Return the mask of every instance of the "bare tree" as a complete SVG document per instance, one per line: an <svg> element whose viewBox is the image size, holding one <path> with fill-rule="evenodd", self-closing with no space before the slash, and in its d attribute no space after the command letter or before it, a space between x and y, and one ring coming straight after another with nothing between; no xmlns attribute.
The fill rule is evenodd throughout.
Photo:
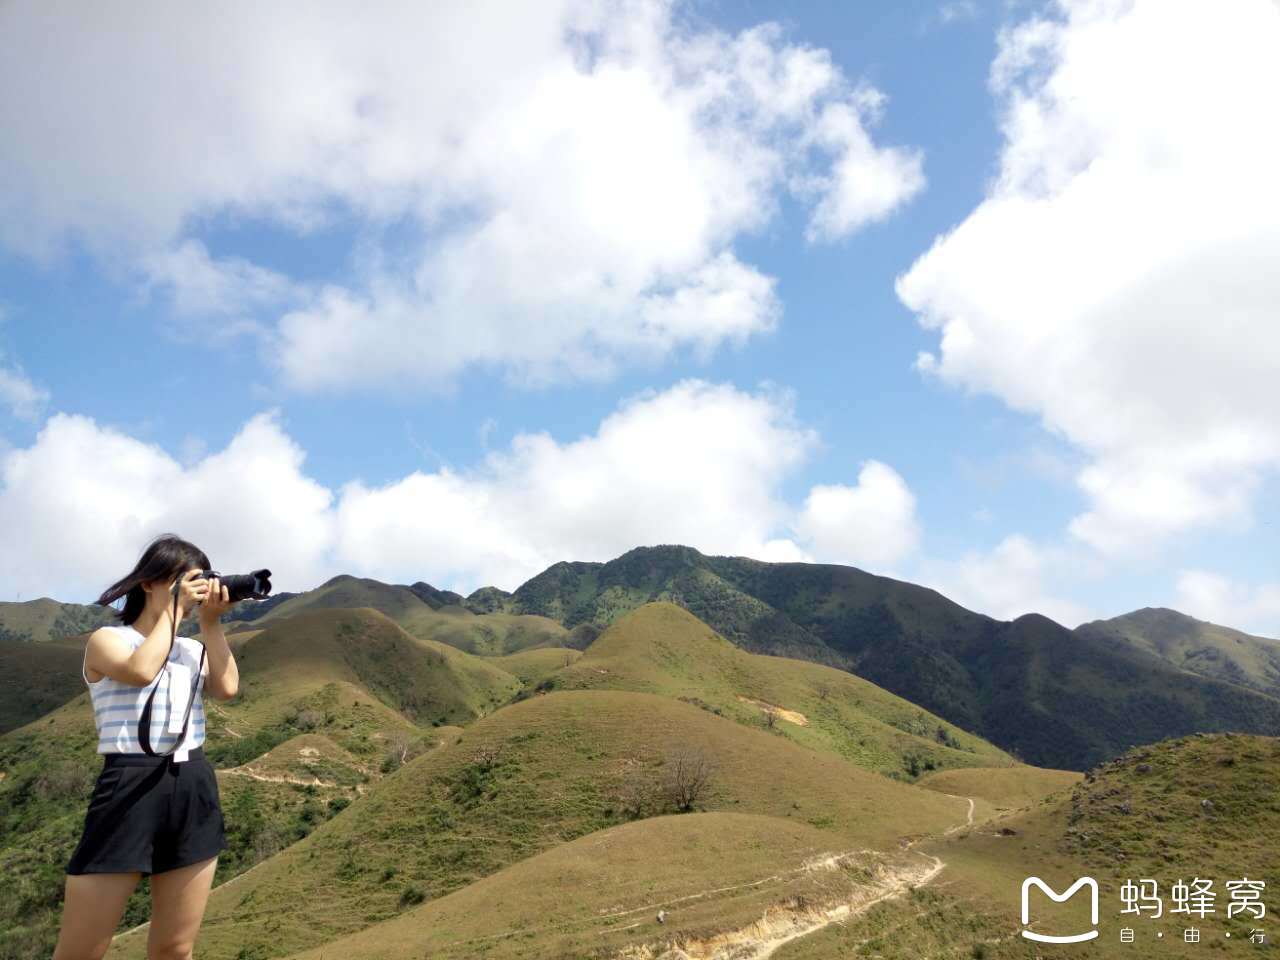
<svg viewBox="0 0 1280 960"><path fill-rule="evenodd" d="M308 731L313 730L322 725L325 719L323 715L317 710L310 708L304 708L297 713L295 720L296 725L302 729Z"/></svg>
<svg viewBox="0 0 1280 960"><path fill-rule="evenodd" d="M633 819L645 816L647 812L657 809L663 799L661 787L649 769L638 760L633 760L629 764L618 784L615 794L618 807L623 814Z"/></svg>
<svg viewBox="0 0 1280 960"><path fill-rule="evenodd" d="M718 765L714 758L701 746L683 745L668 753L664 764L665 778L663 782L663 791L666 799L679 810L690 810L696 802L705 797L713 775Z"/></svg>
<svg viewBox="0 0 1280 960"><path fill-rule="evenodd" d="M490 769L497 764L501 757L501 746L498 744L483 744L475 752L472 759L475 764L485 770Z"/></svg>
<svg viewBox="0 0 1280 960"><path fill-rule="evenodd" d="M829 698L833 691L832 685L829 681L823 680L818 683L815 688L820 700L825 701Z"/></svg>
<svg viewBox="0 0 1280 960"><path fill-rule="evenodd" d="M256 864L273 856L289 844L289 840L278 827L267 822L252 836L252 862Z"/></svg>
<svg viewBox="0 0 1280 960"><path fill-rule="evenodd" d="M768 729L772 729L776 727L779 716L779 711L774 705L766 705L763 710L764 725Z"/></svg>
<svg viewBox="0 0 1280 960"><path fill-rule="evenodd" d="M385 773L396 769L405 763L424 752L427 748L423 740L412 735L408 731L396 730L387 735L387 743L382 766Z"/></svg>

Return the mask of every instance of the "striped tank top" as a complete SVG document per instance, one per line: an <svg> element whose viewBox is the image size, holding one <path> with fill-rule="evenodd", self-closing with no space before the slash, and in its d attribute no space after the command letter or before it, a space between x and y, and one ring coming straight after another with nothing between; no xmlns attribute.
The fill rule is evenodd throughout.
<svg viewBox="0 0 1280 960"><path fill-rule="evenodd" d="M141 687L125 683L105 675L95 683L88 680L85 664L82 660L82 677L89 688L98 736L97 752L144 754L139 737L139 722L148 697L155 688L150 720L150 743L153 750L163 752L173 746L181 733L183 716L200 661L202 643L179 635L174 640L168 663L150 683ZM188 751L202 745L205 739L205 715L203 705L203 690L208 668L208 654L194 696L186 737L171 759L185 762ZM131 625L105 625L130 644L130 650L137 648L147 638Z"/></svg>

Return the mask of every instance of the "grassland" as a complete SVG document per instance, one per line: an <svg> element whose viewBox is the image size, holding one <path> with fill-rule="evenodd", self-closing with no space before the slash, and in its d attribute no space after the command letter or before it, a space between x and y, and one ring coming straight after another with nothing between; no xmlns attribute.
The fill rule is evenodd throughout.
<svg viewBox="0 0 1280 960"><path fill-rule="evenodd" d="M851 925L829 927L777 953L778 960L830 960L857 957L1013 960L1032 957L1108 960L1115 958L1191 958L1278 955L1271 916L1280 882L1280 748L1280 739L1229 734L1193 736L1136 749L1097 769L1075 785L1055 791L1031 805L919 847L948 865L929 888L899 902L881 904ZM1040 876L1060 891L1080 876L1094 876L1100 887L1099 937L1094 941L1063 946L1033 945L1020 937L1020 886L1026 876ZM1171 885L1197 877L1215 880L1215 914L1202 918L1172 912ZM1266 923L1246 914L1227 918L1227 880L1262 879L1269 890ZM1036 930L1073 932L1090 928L1083 896L1061 906L1038 900L1033 918ZM1161 916L1122 914L1121 884L1144 878L1157 879L1164 902ZM1268 929L1267 945L1249 944L1249 931L1258 927ZM1201 931L1201 943L1184 943L1183 931L1192 925ZM1135 944L1120 942L1121 927L1134 929Z"/></svg>
<svg viewBox="0 0 1280 960"><path fill-rule="evenodd" d="M1145 608L1112 619L1082 624L1075 632L1126 645L1151 653L1178 669L1247 687L1274 697L1280 697L1280 640L1263 638L1197 619L1167 608Z"/></svg>
<svg viewBox="0 0 1280 960"><path fill-rule="evenodd" d="M942 683L955 665L928 661L928 648L867 616L867 605L888 604L899 628L914 608L921 630L951 632L956 658L992 658L984 688L955 696L983 714L993 704L1034 706L990 722L999 728L1045 721L1040 737L1065 751L1146 710L1155 729L1175 705L1196 721L1205 690L1240 690L1246 710L1263 695L1204 676L1167 684L1157 704L1147 688L1168 679L1168 664L1126 691L1116 671L1157 663L1158 653L1096 636L1082 649L1050 649L1062 628L1028 617L965 649L961 629L976 615L840 571L780 571L739 558L685 558L673 578L665 553L633 552L620 567L566 565L540 586L567 618L608 611L602 630L581 619L570 627L521 608L521 594L484 593L485 614L441 592L335 577L317 603L293 596L230 637L241 673L241 694L228 704L207 700L208 740L232 847L221 859L199 944L202 958L582 957L615 960L772 956L784 960L852 958L1190 957L1242 948L1248 925L1223 920L1205 945L1182 945L1177 918L1132 920L1158 953L1119 945L1118 888L1126 877L1256 876L1280 888L1280 741L1251 735L1191 735L1135 748L1087 773L1031 767L937 715L844 670L765 652L797 644L796 617L813 629L836 622L900 641L896 655L920 663L923 684ZM101 763L74 642L12 643L74 658L75 695L47 713L0 736L0 960L47 956L61 905L62 868L79 834L87 793ZM1069 948L1033 947L1017 936L1019 884L1033 873L1062 888L1079 875L1096 875L1102 888L1102 938ZM688 803L678 802L672 772L687 759L709 762L709 780ZM144 957L146 927L118 936L111 958ZM124 927L135 928L149 913L145 880L128 905ZM697 605L742 632L732 639L690 613ZM1036 922L1075 924L1080 904L1070 904ZM1064 715L1062 697L1083 688L1089 696ZM1088 711L1105 716L1103 727L1079 726ZM1102 643L1122 651L1095 659Z"/></svg>
<svg viewBox="0 0 1280 960"><path fill-rule="evenodd" d="M920 779L919 786L949 795L965 796L975 801L975 818L979 821L1034 805L1047 796L1082 780L1085 775L1075 772L1018 765L1004 768L965 768L934 772Z"/></svg>
<svg viewBox="0 0 1280 960"><path fill-rule="evenodd" d="M766 728L798 744L834 755L885 774L909 780L929 771L955 767L1013 765L1013 759L999 749L852 674L819 664L743 651L684 609L668 601L649 602L619 618L588 647L583 656L548 678L558 688L638 690L681 699L747 726Z"/></svg>
<svg viewBox="0 0 1280 960"><path fill-rule="evenodd" d="M714 779L695 811L749 813L805 824L830 835L832 844L891 851L905 837L935 832L964 819L964 802L908 786L670 698L622 691L563 691L523 700L470 725L456 740L407 763L306 838L211 895L201 942L204 957L234 957L243 949L269 956L316 946L395 916L418 899L436 900L521 861L587 834L670 811L656 789L675 750L699 750L716 762ZM138 935L119 940L120 957L143 956L145 944Z"/></svg>
<svg viewBox="0 0 1280 960"><path fill-rule="evenodd" d="M511 614L499 612L479 614L459 605L450 605L431 610L418 610L398 621L403 629L415 636L443 643L467 653L489 657L498 657L534 648L567 646L569 635L565 627L550 618L527 614Z"/></svg>
<svg viewBox="0 0 1280 960"><path fill-rule="evenodd" d="M216 880L221 883L276 853L342 809L364 787L394 769L394 757L424 753L462 723L490 710L521 687L519 681L500 669L447 646L409 637L378 610L319 609L229 638L241 673L241 694L225 704L206 698L206 754L218 769L231 848L221 859ZM78 674L80 652L73 652L79 693L47 714L0 737L0 958L44 956L50 950L62 894L63 869L80 835L88 796L101 765L88 692ZM231 768L273 766L280 752L307 748L319 749L322 779L335 787L257 780ZM150 915L146 881L130 901L124 923L133 926ZM30 653L60 644L22 644ZM299 736L316 736L333 745L299 740Z"/></svg>
<svg viewBox="0 0 1280 960"><path fill-rule="evenodd" d="M1196 732L1234 731L1280 735L1280 700L1260 690L1181 668L1147 649L1084 631L1073 631L1034 613L1006 623L968 610L928 588L837 564L769 563L744 557L709 556L681 544L638 547L606 563L557 563L521 586L504 602L507 612L542 613L572 628L587 623L605 627L648 601L665 600L681 605L741 649L842 667L1028 762L1047 767L1083 770L1132 746Z"/></svg>
<svg viewBox="0 0 1280 960"><path fill-rule="evenodd" d="M777 903L821 902L879 890L881 879L912 859L906 854L886 856L863 850L845 852L829 833L796 820L753 814L718 812L662 816L615 826L563 844L507 868L440 899L404 911L400 916L294 956L291 960L317 960L338 956L354 960L459 960L476 957L504 960L531 957L611 958L616 956L649 957L672 949L695 950L695 945L746 950L782 932L758 921Z"/></svg>

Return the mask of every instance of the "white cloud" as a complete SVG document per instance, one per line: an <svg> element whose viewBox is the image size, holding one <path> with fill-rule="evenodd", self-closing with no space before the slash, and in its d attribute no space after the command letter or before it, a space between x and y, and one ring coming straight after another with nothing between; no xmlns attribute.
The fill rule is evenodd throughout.
<svg viewBox="0 0 1280 960"><path fill-rule="evenodd" d="M917 549L921 533L915 511L916 499L901 476L891 467L871 459L862 466L855 486L837 484L814 486L809 493L794 527L800 537L808 543L816 561L864 566L883 574Z"/></svg>
<svg viewBox="0 0 1280 960"><path fill-rule="evenodd" d="M1060 596L1047 582L1059 583L1068 577L1078 576L1091 565L1074 551L1058 546L1038 544L1020 533L1006 537L989 551L968 551L957 561L924 560L920 565L921 580L966 608L1003 620L1011 620L1028 613L1039 613L1071 628L1096 617L1084 606Z"/></svg>
<svg viewBox="0 0 1280 960"><path fill-rule="evenodd" d="M17 591L27 598L42 596L89 602L133 565L146 541L159 532L174 531L203 547L220 569L241 571L266 566L281 572L281 580L293 586L318 583L328 568L320 565L324 550L334 541L334 525L329 491L301 474L302 451L285 436L269 414L250 419L225 449L185 467L158 446L138 440L84 416L57 413L48 419L29 448L11 447L0 461L0 525L9 543L22 545L20 550L0 551L0 580L9 601Z"/></svg>
<svg viewBox="0 0 1280 960"><path fill-rule="evenodd" d="M767 383L754 393L690 378L659 392L648 389L625 400L588 435L560 441L543 432L521 433L465 470L446 465L375 487L354 476L333 492L304 474L305 453L288 437L275 410L250 419L225 449L184 465L161 449L77 415L51 416L30 448L9 450L0 461L0 527L28 549L0 555L0 583L29 597L43 592L64 599L94 597L137 558L132 552L157 532L172 530L202 546L221 569L272 568L277 590L305 590L340 571L405 583L420 579L465 592L488 583L511 589L558 560L607 560L638 545L683 542L707 553L749 556L772 561L808 561L817 552L833 562L877 561L915 541L913 498L898 475L885 465L869 461L854 487L818 487L802 506L791 505L779 494L783 481L801 467L820 441L815 432L794 420L792 394ZM184 445L184 456L200 456L199 448ZM814 528L814 519L832 522L832 529Z"/></svg>
<svg viewBox="0 0 1280 960"><path fill-rule="evenodd" d="M48 390L37 385L17 366L6 369L0 367L0 403L4 404L15 418L31 421L36 419L49 400Z"/></svg>
<svg viewBox="0 0 1280 960"><path fill-rule="evenodd" d="M202 317L243 318L240 325L252 325L247 319L259 308L301 299L305 294L302 288L280 274L260 267L238 257L212 258L204 244L197 240L188 239L173 247L144 256L141 265L144 276L142 288L147 296L154 288L163 291L171 297L174 312L181 317ZM229 327L221 323L212 329L225 332Z"/></svg>
<svg viewBox="0 0 1280 960"><path fill-rule="evenodd" d="M950 0L939 7L937 15L939 22L945 25L956 22L974 19L980 13L976 0Z"/></svg>
<svg viewBox="0 0 1280 960"><path fill-rule="evenodd" d="M1274 174L1280 163L1280 125L1270 121L1280 80L1280 6L1269 0L1248 0L1211 6L1151 1L1061 3L1061 19L1035 19L1002 34L990 81L1001 102L1005 147L987 197L958 227L943 236L897 281L898 294L927 328L941 331L940 350L918 366L955 386L996 395L1013 408L1036 416L1091 458L1076 479L1091 503L1069 526L1073 536L1108 553L1152 549L1166 536L1210 524L1247 526L1254 493L1265 474L1280 465L1280 396L1273 387L1280 368L1280 270L1280 197Z"/></svg>
<svg viewBox="0 0 1280 960"><path fill-rule="evenodd" d="M151 1L117 9L53 2L16 2L0 6L0 244L43 258L76 240L107 258L133 259L173 290L179 309L241 310L289 292L285 280L245 261L214 260L191 238L205 223L266 220L303 233L355 221L372 249L357 248L352 275L316 285L302 303L293 304L267 344L286 384L308 390L448 382L470 365L492 365L522 384L610 376L623 362L651 362L686 347L699 354L773 330L779 313L773 279L734 257L734 241L771 223L788 189L813 206L809 237L832 240L885 217L923 187L919 151L872 142L883 93L848 80L826 50L788 41L775 23L731 34L691 25L683 7L660 0L484 0L453 4L381 3L376 11L337 2L183 6ZM381 229L391 225L398 239L380 247Z"/></svg>
<svg viewBox="0 0 1280 960"><path fill-rule="evenodd" d="M50 398L48 390L38 385L28 377L19 364L15 363L7 367L0 367L0 406L7 408L9 414L18 419L34 422L42 413ZM6 319L6 310L0 305L0 323ZM4 353L0 352L0 360Z"/></svg>
<svg viewBox="0 0 1280 960"><path fill-rule="evenodd" d="M876 147L867 130L867 120L878 118L886 101L882 92L863 87L851 101L829 104L824 108L812 134L813 138L839 154L829 176L817 178L815 184L822 194L805 234L808 241L837 239L867 223L883 220L924 187L923 154L918 150Z"/></svg>
<svg viewBox="0 0 1280 960"><path fill-rule="evenodd" d="M1178 609L1197 618L1270 638L1280 638L1280 582L1252 585L1235 582L1219 574L1207 570L1182 570L1177 581Z"/></svg>

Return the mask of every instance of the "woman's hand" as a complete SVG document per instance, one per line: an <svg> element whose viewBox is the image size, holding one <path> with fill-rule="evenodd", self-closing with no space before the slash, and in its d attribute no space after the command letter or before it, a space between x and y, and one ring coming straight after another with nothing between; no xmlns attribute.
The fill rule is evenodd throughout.
<svg viewBox="0 0 1280 960"><path fill-rule="evenodd" d="M215 577L205 581L198 581L209 586L201 604L200 615L201 624L217 622L223 613L230 609L231 605L228 588L220 583L219 579Z"/></svg>
<svg viewBox="0 0 1280 960"><path fill-rule="evenodd" d="M174 599L174 585L180 583L178 590L178 618L180 622L201 601L207 589L207 580L194 578L201 571L192 569L171 580L160 580L143 587L148 596L148 602L165 610L172 610Z"/></svg>

